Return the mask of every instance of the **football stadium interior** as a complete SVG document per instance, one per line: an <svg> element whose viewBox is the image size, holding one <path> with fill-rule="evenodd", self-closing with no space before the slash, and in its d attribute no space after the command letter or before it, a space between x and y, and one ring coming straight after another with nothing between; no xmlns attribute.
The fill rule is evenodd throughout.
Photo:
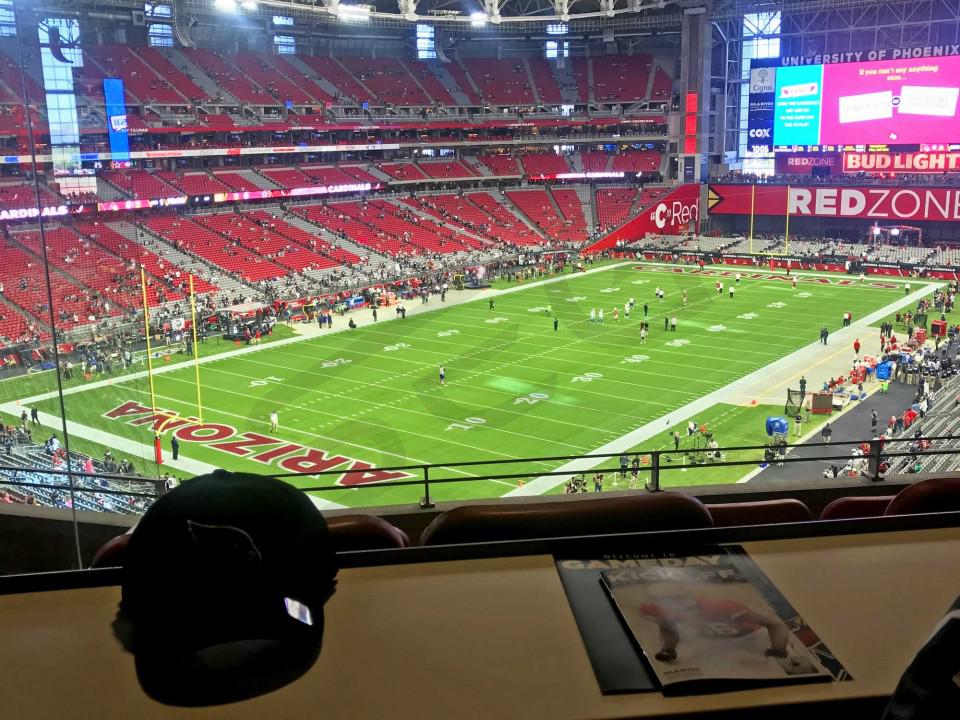
<svg viewBox="0 0 960 720"><path fill-rule="evenodd" d="M947 0L0 0L0 609L13 640L0 646L16 717L191 717L185 706L229 704L210 717L302 717L325 701L335 717L450 717L480 718L805 717L815 705L859 717L956 717L955 689L907 676L923 658L952 679L960 666L926 643L960 591L960 315L960 3ZM685 666L684 612L658 609L677 589L627 587L604 572L665 558L749 557L776 623L745 599L693 598L703 626L771 644L737 666L791 675L791 686L721 685L693 694L672 688L670 674L708 681L721 662ZM282 616L321 634L327 597L327 647L281 679L263 649L226 662L146 659L147 639L199 648L236 639L230 622L257 624L273 587L282 584ZM594 568L589 583L609 607L601 620L592 617L570 569ZM629 594L663 646L650 654L622 604ZM304 517L321 526L322 542L295 528ZM789 631L804 653L783 650L779 628ZM263 673L232 675L255 655ZM831 682L798 684L811 667Z"/></svg>

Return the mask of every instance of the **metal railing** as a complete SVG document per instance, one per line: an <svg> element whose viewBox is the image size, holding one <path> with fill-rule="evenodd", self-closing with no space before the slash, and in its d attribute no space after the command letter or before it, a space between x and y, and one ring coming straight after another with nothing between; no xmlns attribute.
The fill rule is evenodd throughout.
<svg viewBox="0 0 960 720"><path fill-rule="evenodd" d="M623 473L619 460L624 455L643 458L636 475L643 474L644 483L634 489L657 493L667 488L663 475L670 470L778 466L829 461L843 465L854 459L862 468L858 475L870 481L882 481L885 473L895 469L898 459L908 458L914 461L929 457L957 455L960 465L960 435L941 435L921 438L930 446L923 448L911 448L918 438L846 440L780 446L771 461L770 450L778 446L769 444L711 448L707 447L627 451L578 455L561 455L527 458L402 465L375 468L383 472L417 473L419 477L347 486L338 483L314 485L300 488L305 492L326 493L348 489L385 488L420 486L422 490L419 506L425 509L435 507L430 491L438 486L487 481L529 480L533 478L551 478L567 479L588 473ZM88 493L137 499L148 505L163 493L162 483L154 479L103 473L87 474L74 470L16 466L0 466L0 492L7 486L35 490L67 491L79 495ZM312 473L272 473L268 476L282 479L340 477L349 471L341 469ZM15 475L23 472L64 477L64 483L50 483L18 480ZM577 461L582 466L531 471L530 465ZM722 459L734 452L757 452L758 456L735 460ZM815 454L792 458L788 453L796 448L817 449ZM103 479L116 484L93 488L85 487L85 482ZM147 483L152 490L118 487L124 483ZM861 455L854 457L850 453L850 447L867 448ZM843 454L827 454L828 447L842 450ZM810 481L819 480L821 473L809 475ZM632 463L626 467L626 474L633 475ZM681 462L672 460L679 455ZM906 449L894 449L906 445Z"/></svg>

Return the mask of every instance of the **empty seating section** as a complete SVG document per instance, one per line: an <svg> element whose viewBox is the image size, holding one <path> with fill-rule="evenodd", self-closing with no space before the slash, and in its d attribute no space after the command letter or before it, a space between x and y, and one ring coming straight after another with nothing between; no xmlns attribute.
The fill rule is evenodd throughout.
<svg viewBox="0 0 960 720"><path fill-rule="evenodd" d="M449 253L467 250L468 246L459 239L456 234L442 228L432 221L420 217L383 200L372 200L367 203L368 209L365 214L369 223L387 234L411 243L431 253Z"/></svg>
<svg viewBox="0 0 960 720"><path fill-rule="evenodd" d="M656 202L669 192L669 188L661 187L659 188L644 188L641 193L638 205L638 209L646 208Z"/></svg>
<svg viewBox="0 0 960 720"><path fill-rule="evenodd" d="M230 238L206 228L184 217L161 216L149 219L144 224L148 229L172 243L180 250L192 253L248 282L253 282L280 277L287 274L286 270L243 247L237 238Z"/></svg>
<svg viewBox="0 0 960 720"><path fill-rule="evenodd" d="M66 227L46 229L45 234L48 263L98 293L108 304L98 316L119 314L117 304L128 310L142 305L139 277L134 267L117 257L107 253L94 243ZM12 232L10 237L39 257L43 252L39 232Z"/></svg>
<svg viewBox="0 0 960 720"><path fill-rule="evenodd" d="M197 216L196 222L231 240L235 240L258 255L277 264L293 271L314 270L335 266L336 263L274 232L269 228L237 213L220 213L220 214Z"/></svg>
<svg viewBox="0 0 960 720"><path fill-rule="evenodd" d="M391 236L382 230L376 229L369 224L368 213L356 202L333 203L328 206L316 205L293 208L292 212L302 215L306 219L335 233L341 233L347 238L384 255L418 255L420 248L406 240Z"/></svg>
<svg viewBox="0 0 960 720"><path fill-rule="evenodd" d="M260 210L244 213L245 217L258 224L268 228L273 232L291 240L300 245L318 254L333 258L317 268L338 266L338 261L353 264L360 262L360 258L353 253L330 245L320 237L288 223L283 219L265 211Z"/></svg>
<svg viewBox="0 0 960 720"><path fill-rule="evenodd" d="M189 273L155 254L146 248L131 241L108 225L101 223L88 222L78 224L77 230L85 236L124 260L137 262L147 272L148 300L152 306L158 304L157 292L159 283L166 288L163 292L164 299L168 301L177 300L189 294ZM199 294L215 292L219 289L203 278L194 277L194 291Z"/></svg>
<svg viewBox="0 0 960 720"><path fill-rule="evenodd" d="M15 49L10 53L0 52L0 94L0 103L23 103L22 92L25 84L27 97L33 103L45 101L45 92L41 84L37 82L31 74L31 70L39 71L39 62L28 68L28 72L21 74L21 62L12 58L19 55Z"/></svg>
<svg viewBox="0 0 960 720"><path fill-rule="evenodd" d="M651 91L651 100L656 101L669 101L672 95L672 81L669 75L661 68L657 66L654 76Z"/></svg>
<svg viewBox="0 0 960 720"><path fill-rule="evenodd" d="M574 58L571 63L571 71L577 85L578 97L579 102L586 103L591 100L591 87L589 77L589 66L590 60L586 58Z"/></svg>
<svg viewBox="0 0 960 720"><path fill-rule="evenodd" d="M517 106L532 105L536 103L524 62L517 59L471 59L462 61L484 100L495 105Z"/></svg>
<svg viewBox="0 0 960 720"><path fill-rule="evenodd" d="M556 154L551 152L545 153L533 153L522 156L522 163L527 175L532 175L553 174L570 173L571 169L565 158Z"/></svg>
<svg viewBox="0 0 960 720"><path fill-rule="evenodd" d="M18 183L0 185L0 208L28 208L37 206L37 196L34 184ZM41 183L40 188L40 205L56 204L61 201L51 190Z"/></svg>
<svg viewBox="0 0 960 720"><path fill-rule="evenodd" d="M188 173L181 175L174 173L164 173L158 172L157 175L167 182L189 195L199 195L230 192L230 188L218 180L204 173Z"/></svg>
<svg viewBox="0 0 960 720"><path fill-rule="evenodd" d="M488 193L471 193L466 195L467 199L485 213L492 223L488 235L495 240L508 242L517 245L538 245L543 243L544 237L526 225L501 203Z"/></svg>
<svg viewBox="0 0 960 720"><path fill-rule="evenodd" d="M283 188L291 189L302 187L310 187L316 185L316 182L299 170L295 168L268 168L260 170L260 173L276 184Z"/></svg>
<svg viewBox="0 0 960 720"><path fill-rule="evenodd" d="M621 172L654 173L659 172L662 156L660 152L653 150L644 150L640 151L628 151L619 153L614 156L611 170Z"/></svg>
<svg viewBox="0 0 960 720"><path fill-rule="evenodd" d="M445 68L468 99L471 105L479 106L484 104L482 99L477 90L470 81L466 71L462 65L458 62L453 62L446 65Z"/></svg>
<svg viewBox="0 0 960 720"><path fill-rule="evenodd" d="M208 94L194 83L191 79L179 70L156 48L140 47L135 51L149 67L176 89L189 101L202 101L209 100Z"/></svg>
<svg viewBox="0 0 960 720"><path fill-rule="evenodd" d="M404 163L383 163L378 166L381 171L395 179L400 181L419 180L427 178L427 176L416 164L403 162Z"/></svg>
<svg viewBox="0 0 960 720"><path fill-rule="evenodd" d="M623 224L630 216L631 209L638 196L636 188L603 188L596 191L596 201L599 229L601 231L609 231Z"/></svg>
<svg viewBox="0 0 960 720"><path fill-rule="evenodd" d="M494 154L496 155L478 155L479 160L491 170L494 175L501 176L518 176L524 174L516 158L510 155Z"/></svg>
<svg viewBox="0 0 960 720"><path fill-rule="evenodd" d="M253 192L260 191L262 188L240 174L235 172L214 172L213 177L218 181L234 191L241 192Z"/></svg>
<svg viewBox="0 0 960 720"><path fill-rule="evenodd" d="M178 48L179 52L183 53L191 62L199 68L226 92L241 102L256 105L275 105L276 101L266 92L258 88L245 78L241 71L227 62L223 57L209 50L190 48Z"/></svg>
<svg viewBox="0 0 960 720"><path fill-rule="evenodd" d="M338 168L344 173L361 182L380 183L380 179L366 171L362 166L356 166L343 165Z"/></svg>
<svg viewBox="0 0 960 720"><path fill-rule="evenodd" d="M286 57L274 55L264 58L272 66L284 74L286 78L304 89L315 100L331 105L336 103L336 99L312 79L306 76L301 69L293 65ZM320 116L315 115L310 118L315 122Z"/></svg>
<svg viewBox="0 0 960 720"><path fill-rule="evenodd" d="M590 151L581 153L581 160L584 172L600 172L607 171L611 156L607 153L602 151Z"/></svg>
<svg viewBox="0 0 960 720"><path fill-rule="evenodd" d="M130 194L136 199L143 199L173 197L182 194L177 189L163 182L154 174L141 170L128 170L124 171L110 171L102 173L101 178L122 190Z"/></svg>
<svg viewBox="0 0 960 720"><path fill-rule="evenodd" d="M593 83L592 85L594 97L597 101L638 101L646 98L648 82L651 70L652 60L650 56L644 55L633 56L617 55L592 60Z"/></svg>
<svg viewBox="0 0 960 720"><path fill-rule="evenodd" d="M202 124L206 124L213 129L218 129L227 130L235 128L236 124L230 116L226 114L212 114L200 115L198 118Z"/></svg>
<svg viewBox="0 0 960 720"><path fill-rule="evenodd" d="M464 215L460 211L463 206L469 206L472 210L474 215L482 215L482 211L456 195L447 195L443 196L425 196L406 198L402 201L404 204L441 221L443 228L452 230L458 233L471 232L484 236L485 232L480 226L484 223L474 223L464 219ZM482 247L486 244L478 242L463 234L462 239L465 243L478 248ZM449 200L453 200L453 208L450 207Z"/></svg>
<svg viewBox="0 0 960 720"><path fill-rule="evenodd" d="M431 64L426 62L408 60L400 61L416 79L434 102L444 106L454 106L458 104L439 80L431 69Z"/></svg>
<svg viewBox="0 0 960 720"><path fill-rule="evenodd" d="M316 57L305 56L297 58L310 67L321 77L337 88L342 96L359 104L363 102L374 102L374 96L356 80L351 73L334 58L326 57Z"/></svg>
<svg viewBox="0 0 960 720"><path fill-rule="evenodd" d="M28 341L32 335L30 325L25 318L18 311L1 299L0 300L0 347L10 344Z"/></svg>
<svg viewBox="0 0 960 720"><path fill-rule="evenodd" d="M282 74L278 68L272 66L265 57L247 52L229 56L235 65L251 80L263 89L281 105L288 100L297 105L316 104L319 100L311 95L300 85L293 83Z"/></svg>
<svg viewBox="0 0 960 720"><path fill-rule="evenodd" d="M444 224L459 230L465 229L492 242L521 246L540 243L542 239L504 208L499 206L506 216L494 217L476 202L479 195L487 198L492 203L496 203L489 195L478 193L468 197L462 197L454 194L434 195L404 200L406 203L437 218Z"/></svg>
<svg viewBox="0 0 960 720"><path fill-rule="evenodd" d="M46 284L40 271L41 263L39 259L7 241L0 249L4 261L0 265L0 281L4 286L4 299L15 304L39 321L45 323L50 322ZM50 274L50 285L55 311L60 314L57 325L63 329L70 329L86 322L92 317L96 320L103 317L102 309L93 299L93 294L54 272ZM112 314L116 314L116 308L112 307Z"/></svg>
<svg viewBox="0 0 960 720"><path fill-rule="evenodd" d="M573 222L558 214L545 190L524 190L520 191L508 191L507 196L534 224L550 238L556 240L573 242L582 240L586 237L582 228L576 228Z"/></svg>
<svg viewBox="0 0 960 720"><path fill-rule="evenodd" d="M83 52L88 62L92 59L102 70L105 77L115 77L123 80L125 91L136 100L145 103L153 103L177 105L186 105L188 101L169 81L160 76L140 59L139 47L136 52L131 48L121 45L106 45L85 48ZM87 72L87 77L95 76Z"/></svg>
<svg viewBox="0 0 960 720"><path fill-rule="evenodd" d="M568 188L566 189L553 189L552 194L563 215L567 229L577 241L584 241L587 237L586 220L583 213L583 207L576 191Z"/></svg>
<svg viewBox="0 0 960 720"><path fill-rule="evenodd" d="M340 62L366 87L373 93L377 105L391 104L399 106L427 106L432 104L431 100L410 75L403 64L394 58L374 58L340 57Z"/></svg>
<svg viewBox="0 0 960 720"><path fill-rule="evenodd" d="M422 162L419 166L422 171L432 178L456 178L475 177L476 173L470 168L463 163L456 161L451 162Z"/></svg>
<svg viewBox="0 0 960 720"><path fill-rule="evenodd" d="M551 63L543 59L528 59L527 62L538 94L542 102L546 104L561 104L563 101L559 86L556 81Z"/></svg>
<svg viewBox="0 0 960 720"><path fill-rule="evenodd" d="M315 185L328 186L350 184L356 184L356 179L337 167L325 166L301 166L301 171L311 179Z"/></svg>

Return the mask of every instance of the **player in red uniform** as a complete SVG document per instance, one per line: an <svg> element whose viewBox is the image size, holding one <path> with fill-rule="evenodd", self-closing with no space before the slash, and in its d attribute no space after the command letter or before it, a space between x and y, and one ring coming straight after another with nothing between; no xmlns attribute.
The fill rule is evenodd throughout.
<svg viewBox="0 0 960 720"><path fill-rule="evenodd" d="M680 636L678 626L682 624L692 627L701 637L720 640L739 638L765 628L770 638L770 647L764 652L767 656L781 658L787 657L787 646L789 639L789 631L781 621L756 612L734 600L711 598L698 598L684 588L678 586L668 589L661 589L654 602L642 604L641 612L660 627L661 650L654 655L658 661L671 662L676 660Z"/></svg>

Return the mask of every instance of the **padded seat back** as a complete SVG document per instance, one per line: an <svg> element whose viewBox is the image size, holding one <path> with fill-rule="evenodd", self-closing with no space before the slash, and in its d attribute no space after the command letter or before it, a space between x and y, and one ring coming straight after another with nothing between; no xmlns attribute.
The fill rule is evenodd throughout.
<svg viewBox="0 0 960 720"><path fill-rule="evenodd" d="M812 515L808 507L801 501L794 499L779 499L775 500L717 504L706 504L715 526L722 527L784 523L812 521Z"/></svg>
<svg viewBox="0 0 960 720"><path fill-rule="evenodd" d="M819 520L851 519L883 516L888 506L895 496L890 496L860 497L847 497L837 498L824 507L819 516Z"/></svg>
<svg viewBox="0 0 960 720"><path fill-rule="evenodd" d="M409 546L409 538L403 531L379 517L366 514L352 514L332 517L327 517L327 524L337 552L360 550L402 548Z"/></svg>
<svg viewBox="0 0 960 720"><path fill-rule="evenodd" d="M890 503L886 510L885 515L896 515L960 511L960 478L934 478L921 481L904 488Z"/></svg>
<svg viewBox="0 0 960 720"><path fill-rule="evenodd" d="M709 512L699 500L684 493L666 493L534 503L462 506L443 513L433 520L421 534L421 544L430 545L529 539L568 536L609 534L713 527L713 522Z"/></svg>

